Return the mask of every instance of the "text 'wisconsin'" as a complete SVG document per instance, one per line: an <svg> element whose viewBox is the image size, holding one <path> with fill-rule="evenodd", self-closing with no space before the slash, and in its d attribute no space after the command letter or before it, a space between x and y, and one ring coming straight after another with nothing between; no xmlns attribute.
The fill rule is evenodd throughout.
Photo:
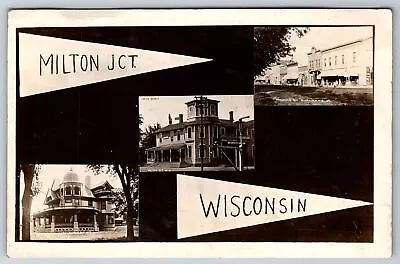
<svg viewBox="0 0 400 264"><path fill-rule="evenodd" d="M205 218L212 217L237 217L241 215L245 216L265 214L275 214L298 213L306 213L306 209L307 199L300 199L280 197L279 198L273 197L256 197L233 195L234 196L219 194L218 196L207 200L200 192L199 198Z"/></svg>

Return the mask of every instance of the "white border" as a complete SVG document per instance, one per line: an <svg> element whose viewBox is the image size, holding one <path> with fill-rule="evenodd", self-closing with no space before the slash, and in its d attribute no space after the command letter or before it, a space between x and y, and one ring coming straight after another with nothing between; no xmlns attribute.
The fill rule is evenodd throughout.
<svg viewBox="0 0 400 264"><path fill-rule="evenodd" d="M9 12L8 39L8 150L7 213L7 254L12 257L30 258L34 257L95 258L150 258L159 257L168 258L179 257L196 258L215 257L238 258L258 258L262 257L281 258L297 258L301 257L316 258L349 258L390 257L392 246L392 203L392 84L392 15L390 10L354 9L268 9L247 9L243 10L231 9L201 10L29 10L18 10ZM16 56L16 28L21 27L138 26L177 26L180 25L297 25L375 25L375 49L374 128L374 243L276 243L272 242L258 243L149 243L55 243L15 242L15 134L16 122L15 118Z"/></svg>

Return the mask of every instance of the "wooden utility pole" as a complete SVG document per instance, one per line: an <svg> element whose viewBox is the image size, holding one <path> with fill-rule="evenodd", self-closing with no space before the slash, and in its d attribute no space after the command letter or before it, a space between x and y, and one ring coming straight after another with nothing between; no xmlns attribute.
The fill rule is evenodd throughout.
<svg viewBox="0 0 400 264"><path fill-rule="evenodd" d="M201 168L201 172L203 172L204 166L204 129L203 120L203 116L204 100L208 99L207 98L202 96L195 96L196 102L197 100L196 104L199 105L200 109L200 150Z"/></svg>

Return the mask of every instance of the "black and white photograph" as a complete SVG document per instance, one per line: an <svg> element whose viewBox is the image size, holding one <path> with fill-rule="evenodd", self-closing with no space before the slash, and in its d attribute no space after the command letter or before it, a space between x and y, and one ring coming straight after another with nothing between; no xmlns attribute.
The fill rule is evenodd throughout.
<svg viewBox="0 0 400 264"><path fill-rule="evenodd" d="M114 256L127 258L180 257L344 257L385 256L390 252L391 130L391 14L382 10L289 9L197 10L35 10L10 10L9 17L9 40L7 224L7 251L11 257L88 257L103 258Z"/></svg>
<svg viewBox="0 0 400 264"><path fill-rule="evenodd" d="M71 240L100 241L135 241L138 237L138 178L133 176L130 183L124 182L127 175L123 175L123 171L129 171L112 165L81 165L35 164L21 164L21 200L20 208L21 226L21 240L39 241L43 240L47 241L58 240L67 241ZM25 184L31 183L31 188L25 188ZM127 201L126 197L130 197L131 201Z"/></svg>
<svg viewBox="0 0 400 264"><path fill-rule="evenodd" d="M201 96L151 97L139 97L139 112L141 120L140 129L141 133L140 150L140 171L144 172L153 171L159 171L234 170L238 171L255 169L254 112L253 95L209 96Z"/></svg>
<svg viewBox="0 0 400 264"><path fill-rule="evenodd" d="M374 78L373 55L373 26L340 26L333 27L254 27L254 72L255 104L277 106L294 105L373 105L373 90Z"/></svg>

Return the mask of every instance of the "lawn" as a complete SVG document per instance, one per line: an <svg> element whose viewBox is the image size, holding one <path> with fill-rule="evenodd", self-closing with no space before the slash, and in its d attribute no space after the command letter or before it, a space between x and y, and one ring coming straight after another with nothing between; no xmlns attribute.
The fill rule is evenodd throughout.
<svg viewBox="0 0 400 264"><path fill-rule="evenodd" d="M94 232L62 233L45 233L31 232L31 240L109 240L120 241L126 239L127 230L127 226L117 226L115 231L104 231ZM134 229L135 233L135 237L138 237L138 226L135 226Z"/></svg>

